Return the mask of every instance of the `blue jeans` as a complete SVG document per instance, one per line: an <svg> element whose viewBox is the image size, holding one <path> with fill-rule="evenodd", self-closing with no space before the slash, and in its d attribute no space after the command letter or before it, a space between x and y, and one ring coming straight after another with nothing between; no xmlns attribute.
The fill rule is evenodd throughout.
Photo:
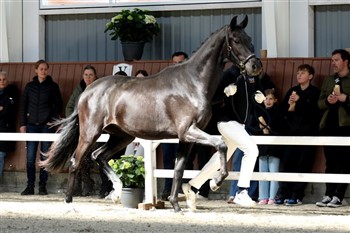
<svg viewBox="0 0 350 233"><path fill-rule="evenodd" d="M279 186L279 182L277 181L259 181L259 200L269 199L274 200L276 196ZM260 156L259 159L259 172L278 172L279 170L280 160L281 159L273 156Z"/></svg>
<svg viewBox="0 0 350 233"><path fill-rule="evenodd" d="M233 156L232 161L232 167L233 171L240 171L242 158L244 156L243 152L239 149L237 148L234 152L232 156ZM256 199L257 199L258 195L258 181L250 181L250 186L248 190L248 193L251 198ZM238 180L232 180L229 194L231 196L235 196L238 191L238 185L237 187Z"/></svg>
<svg viewBox="0 0 350 233"><path fill-rule="evenodd" d="M36 171L36 159L39 142L37 141L27 141L27 179L28 179L27 183L27 187L33 188L35 187ZM50 128L46 125L36 125L28 124L26 128L26 132L29 133L53 133L55 132L53 128ZM46 186L46 183L48 178L48 174L44 169L40 168L39 182L39 186L42 187ZM46 153L50 147L52 142L46 142L42 141L41 144L40 152L44 153ZM44 156L40 153L40 160L42 161L46 159L45 156Z"/></svg>
<svg viewBox="0 0 350 233"><path fill-rule="evenodd" d="M4 175L3 174L4 162L4 157L6 156L6 152L4 152L0 151L0 176Z"/></svg>

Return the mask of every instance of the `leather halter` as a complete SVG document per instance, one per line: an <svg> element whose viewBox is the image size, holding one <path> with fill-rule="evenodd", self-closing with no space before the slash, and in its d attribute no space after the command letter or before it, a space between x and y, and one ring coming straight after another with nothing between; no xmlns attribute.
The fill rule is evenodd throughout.
<svg viewBox="0 0 350 233"><path fill-rule="evenodd" d="M226 36L227 52L227 56L236 66L240 68L241 73L245 73L245 64L251 59L256 57L254 53L252 54L251 54L241 61L232 51L232 48L229 43L229 32L230 28L228 25L227 30ZM232 58L234 59L231 59Z"/></svg>

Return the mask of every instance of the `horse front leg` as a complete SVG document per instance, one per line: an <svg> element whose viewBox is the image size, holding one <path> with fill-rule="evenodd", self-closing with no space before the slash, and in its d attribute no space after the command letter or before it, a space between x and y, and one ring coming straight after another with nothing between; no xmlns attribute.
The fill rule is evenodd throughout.
<svg viewBox="0 0 350 233"><path fill-rule="evenodd" d="M190 153L193 146L193 143L188 143L180 142L179 145L176 158L174 169L174 173L172 186L171 193L169 198L169 202L171 203L173 207L175 212L181 212L181 209L178 202L178 195L180 187L182 183L182 180L185 167L188 158Z"/></svg>
<svg viewBox="0 0 350 233"><path fill-rule="evenodd" d="M214 136L210 135L199 129L194 125L192 125L184 136L186 140L206 145L210 145L214 147L217 151L203 168L197 176L190 180L188 184L183 184L182 188L186 196L186 200L187 204L191 210L196 210L196 196L193 188L197 190L209 179L216 177L214 181L215 186L213 183L211 189L218 189L224 180L228 176L227 161L227 156L226 158L227 151L227 147L224 141L219 137Z"/></svg>

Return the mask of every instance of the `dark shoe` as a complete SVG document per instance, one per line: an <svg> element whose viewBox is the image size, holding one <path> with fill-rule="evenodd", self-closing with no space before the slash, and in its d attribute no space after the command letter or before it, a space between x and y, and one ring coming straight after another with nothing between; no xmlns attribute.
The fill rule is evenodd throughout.
<svg viewBox="0 0 350 233"><path fill-rule="evenodd" d="M334 196L333 196L332 200L327 204L327 207L338 208L336 207L341 207L342 205L342 203L338 197Z"/></svg>
<svg viewBox="0 0 350 233"><path fill-rule="evenodd" d="M43 187L39 187L39 195L48 195L47 191L45 186L41 186Z"/></svg>
<svg viewBox="0 0 350 233"><path fill-rule="evenodd" d="M327 203L328 205L332 200L333 199L328 196L324 196L322 200L323 201L317 202L316 201L316 206L321 207L327 207Z"/></svg>
<svg viewBox="0 0 350 233"><path fill-rule="evenodd" d="M303 202L299 199L289 199L288 202L285 203L286 206L290 206L301 205L302 203Z"/></svg>
<svg viewBox="0 0 350 233"><path fill-rule="evenodd" d="M21 191L21 195L34 195L34 188L29 187L25 187L27 188L22 192Z"/></svg>
<svg viewBox="0 0 350 233"><path fill-rule="evenodd" d="M288 203L288 200L283 198L279 198L275 201L275 205L284 205L287 201Z"/></svg>

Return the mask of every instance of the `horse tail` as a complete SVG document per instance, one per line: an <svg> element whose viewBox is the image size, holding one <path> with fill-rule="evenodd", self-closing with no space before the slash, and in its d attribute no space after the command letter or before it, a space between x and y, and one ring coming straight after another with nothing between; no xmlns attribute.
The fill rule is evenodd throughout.
<svg viewBox="0 0 350 233"><path fill-rule="evenodd" d="M40 162L40 166L45 168L46 171L53 173L57 172L63 168L67 161L69 157L71 157L77 148L79 137L78 112L76 108L75 111L67 118L57 121L52 125L56 126L60 126L58 131L60 134L58 138L51 146L48 152L44 154L47 158L46 160Z"/></svg>

